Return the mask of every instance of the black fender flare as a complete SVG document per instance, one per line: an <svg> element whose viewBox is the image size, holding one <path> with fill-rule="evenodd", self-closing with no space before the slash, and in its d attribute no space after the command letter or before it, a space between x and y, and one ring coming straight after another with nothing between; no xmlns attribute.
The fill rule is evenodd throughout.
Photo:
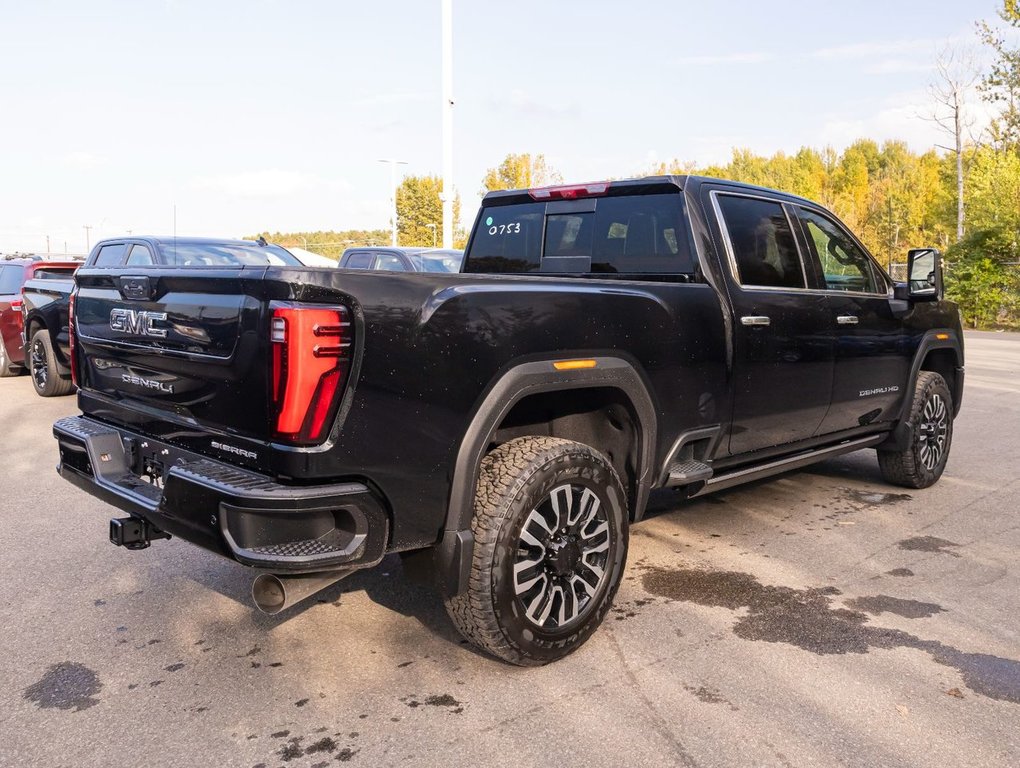
<svg viewBox="0 0 1020 768"><path fill-rule="evenodd" d="M450 489L449 503L442 538L434 552L437 578L445 595L454 596L466 589L472 561L474 540L471 529L474 499L480 462L499 425L514 406L523 398L534 394L571 389L608 388L620 390L628 399L637 417L639 437L637 493L634 502L634 517L639 519L646 505L654 478L657 419L649 388L641 374L629 361L613 356L584 357L594 362L593 367L571 370L556 370L553 360L531 361L511 367L496 379L480 402L458 448Z"/></svg>
<svg viewBox="0 0 1020 768"><path fill-rule="evenodd" d="M911 407L913 391L924 360L931 351L939 349L949 349L954 353L956 372L956 384L953 394L953 411L954 417L958 414L962 405L964 374L962 347L958 334L953 329L933 329L925 332L914 354L904 396L895 426L888 438L877 447L880 450L904 450L911 445L913 438L913 428L908 419Z"/></svg>

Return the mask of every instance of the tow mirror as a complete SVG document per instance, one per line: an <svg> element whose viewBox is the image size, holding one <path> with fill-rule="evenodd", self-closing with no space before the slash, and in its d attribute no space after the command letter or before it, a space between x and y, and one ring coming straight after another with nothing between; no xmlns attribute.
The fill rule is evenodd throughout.
<svg viewBox="0 0 1020 768"><path fill-rule="evenodd" d="M935 301L943 298L943 286L941 260L941 255L939 251L933 248L921 248L908 250L907 265L908 287L908 296L911 301Z"/></svg>

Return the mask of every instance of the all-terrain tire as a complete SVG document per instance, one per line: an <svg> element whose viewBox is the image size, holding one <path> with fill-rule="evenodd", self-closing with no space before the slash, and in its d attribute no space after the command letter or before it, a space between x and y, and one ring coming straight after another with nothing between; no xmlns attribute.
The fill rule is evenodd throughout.
<svg viewBox="0 0 1020 768"><path fill-rule="evenodd" d="M482 650L516 665L537 666L562 658L580 647L599 626L612 604L625 566L627 543L627 501L620 479L607 458L589 446L553 437L523 437L509 441L490 452L481 463L472 524L474 547L469 583L464 593L445 600L448 613L462 635Z"/></svg>
<svg viewBox="0 0 1020 768"><path fill-rule="evenodd" d="M52 397L70 394L75 387L72 382L60 376L49 332L45 329L40 329L33 335L27 351L27 360L34 388L41 397Z"/></svg>
<svg viewBox="0 0 1020 768"><path fill-rule="evenodd" d="M951 446L953 430L953 398L948 386L940 374L928 371L922 371L918 374L908 419L913 431L912 443L903 451L878 450L878 460L883 477L887 482L904 487L919 489L931 486L941 477L947 462Z"/></svg>

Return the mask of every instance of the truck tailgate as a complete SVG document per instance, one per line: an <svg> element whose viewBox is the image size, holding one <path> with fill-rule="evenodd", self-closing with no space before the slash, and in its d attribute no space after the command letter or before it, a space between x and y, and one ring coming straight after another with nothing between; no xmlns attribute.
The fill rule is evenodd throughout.
<svg viewBox="0 0 1020 768"><path fill-rule="evenodd" d="M80 270L75 309L81 388L125 408L164 412L167 416L219 431L263 438L268 434L268 377L264 353L262 283L265 267L236 269L152 269L127 272L104 269ZM104 414L108 420L117 420L115 409Z"/></svg>

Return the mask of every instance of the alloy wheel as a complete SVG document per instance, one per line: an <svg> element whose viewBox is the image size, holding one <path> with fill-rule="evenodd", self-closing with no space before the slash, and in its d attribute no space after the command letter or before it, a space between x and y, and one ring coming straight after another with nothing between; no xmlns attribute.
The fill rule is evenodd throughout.
<svg viewBox="0 0 1020 768"><path fill-rule="evenodd" d="M595 603L594 599L605 582L613 543L606 509L595 492L583 485L569 484L556 487L527 516L521 528L513 568L513 583L516 597L528 621L546 631L559 631L579 622Z"/></svg>
<svg viewBox="0 0 1020 768"><path fill-rule="evenodd" d="M922 412L918 438L919 454L920 461L927 470L932 471L937 467L945 454L948 429L948 410L945 402L939 394L935 393L926 402Z"/></svg>
<svg viewBox="0 0 1020 768"><path fill-rule="evenodd" d="M37 338L32 342L30 359L32 376L36 385L40 389L45 388L48 376L48 369L46 356L46 352L41 341Z"/></svg>

